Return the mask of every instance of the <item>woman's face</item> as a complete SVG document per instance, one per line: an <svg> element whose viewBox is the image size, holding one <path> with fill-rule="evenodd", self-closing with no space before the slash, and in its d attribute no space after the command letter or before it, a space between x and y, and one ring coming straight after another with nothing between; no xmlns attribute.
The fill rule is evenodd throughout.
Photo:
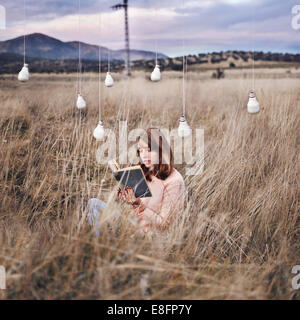
<svg viewBox="0 0 300 320"><path fill-rule="evenodd" d="M141 160L142 163L148 168L150 168L152 165L160 163L159 162L159 157L158 152L154 151L150 151L150 148L149 148L147 143L141 139L140 139L138 143L138 147Z"/></svg>

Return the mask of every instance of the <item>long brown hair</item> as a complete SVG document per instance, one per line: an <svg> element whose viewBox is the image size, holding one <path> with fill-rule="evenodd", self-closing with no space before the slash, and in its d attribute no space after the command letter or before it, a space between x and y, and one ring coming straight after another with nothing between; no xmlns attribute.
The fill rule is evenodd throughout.
<svg viewBox="0 0 300 320"><path fill-rule="evenodd" d="M153 165L153 168L148 168L140 161L139 163L144 173L147 180L150 181L152 180L151 177L152 174L158 178L164 180L170 175L172 171L174 166L174 162L173 153L167 140L160 130L157 128L148 128L145 134L139 137L139 141L141 139L148 144L150 151L153 145L156 148L154 149L159 151L159 163ZM137 149L137 154L139 158L140 156L139 149Z"/></svg>

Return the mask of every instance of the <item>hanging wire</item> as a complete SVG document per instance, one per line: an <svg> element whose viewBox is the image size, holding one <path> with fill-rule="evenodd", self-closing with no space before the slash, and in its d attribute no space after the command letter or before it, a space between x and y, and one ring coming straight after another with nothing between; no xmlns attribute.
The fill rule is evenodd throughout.
<svg viewBox="0 0 300 320"><path fill-rule="evenodd" d="M99 84L98 91L99 95L98 99L99 107L99 122L101 119L101 108L102 110L101 101L101 86L102 82L101 81L101 39L100 37L99 52ZM99 31L101 37L101 12L99 15Z"/></svg>
<svg viewBox="0 0 300 320"><path fill-rule="evenodd" d="M108 49L108 53L107 57L108 63L108 72L110 72L110 53L111 55L110 49Z"/></svg>
<svg viewBox="0 0 300 320"><path fill-rule="evenodd" d="M82 84L82 74L81 57L81 47L80 38L78 41L78 82L78 93L81 94ZM80 35L80 18L81 4L81 0L78 0L78 35Z"/></svg>
<svg viewBox="0 0 300 320"><path fill-rule="evenodd" d="M156 65L158 65L158 49L157 40L157 36L155 40L155 44L156 58Z"/></svg>
<svg viewBox="0 0 300 320"><path fill-rule="evenodd" d="M185 83L185 41L184 36L183 37L182 44L183 58L182 63L183 61L182 78L182 92L183 106L182 115L185 116L186 108L186 100ZM185 2L186 1L182 0L183 10L185 6ZM184 18L183 20L183 35L184 35Z"/></svg>
<svg viewBox="0 0 300 320"><path fill-rule="evenodd" d="M26 35L26 0L24 0L24 44L23 53L24 65L26 62L26 38L25 33Z"/></svg>
<svg viewBox="0 0 300 320"><path fill-rule="evenodd" d="M182 115L185 116L186 107L186 103L185 88L185 55L183 55L183 63L182 80L182 92L183 106Z"/></svg>
<svg viewBox="0 0 300 320"><path fill-rule="evenodd" d="M156 60L155 64L158 65L158 49L157 38L157 34L155 37L155 47L156 57L155 62ZM155 5L155 17L157 17L157 8Z"/></svg>
<svg viewBox="0 0 300 320"><path fill-rule="evenodd" d="M251 26L252 46L252 91L256 90L255 89L255 72L254 74L255 68L255 64L254 47L254 4L252 4L252 8L251 12L252 12Z"/></svg>

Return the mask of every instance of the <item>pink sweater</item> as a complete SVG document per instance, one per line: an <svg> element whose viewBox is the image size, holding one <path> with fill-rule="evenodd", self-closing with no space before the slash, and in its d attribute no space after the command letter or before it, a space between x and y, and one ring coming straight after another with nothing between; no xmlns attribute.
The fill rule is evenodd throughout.
<svg viewBox="0 0 300 320"><path fill-rule="evenodd" d="M157 229L161 231L167 230L174 216L184 209L185 184L182 176L174 167L171 173L165 180L158 179L157 177L152 177L152 181L147 181L153 197L145 198L141 198L142 203L146 208L139 217L141 227L143 232L147 233L149 231L153 229ZM138 213L138 208L134 208L134 212Z"/></svg>

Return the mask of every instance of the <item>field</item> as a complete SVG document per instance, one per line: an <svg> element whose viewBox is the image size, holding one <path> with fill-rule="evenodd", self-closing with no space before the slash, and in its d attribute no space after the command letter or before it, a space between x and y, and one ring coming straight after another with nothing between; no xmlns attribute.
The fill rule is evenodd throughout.
<svg viewBox="0 0 300 320"><path fill-rule="evenodd" d="M256 115L248 114L246 108L248 94L251 84L251 70L227 70L225 79L211 79L211 72L189 72L187 84L187 119L192 128L203 128L205 137L205 160L203 174L184 177L190 198L185 210L166 234L158 234L153 238L144 238L135 232L134 218L129 208L115 200L115 184L107 167L96 163L95 153L100 144L91 136L98 119L98 83L96 74L84 74L83 91L88 104L88 114L82 118L74 108L76 97L76 75L34 75L28 84L19 84L14 76L2 76L0 80L0 168L0 265L5 266L7 274L6 290L0 290L0 299L300 299L300 291L292 288L292 267L300 263L300 191L299 187L300 99L300 71L295 69L258 69L256 76L256 92L261 105L261 112ZM153 126L176 129L181 111L181 72L165 72L161 83L151 83L143 72L135 72L129 82L121 75L115 75L115 86L109 89L102 87L103 117L107 128L117 131L119 120L128 120L129 129ZM87 223L85 205L90 197L97 197L109 202L109 208L103 213L101 231L98 240ZM118 221L112 213L115 207L123 213ZM178 170L184 175L184 165L177 165Z"/></svg>

